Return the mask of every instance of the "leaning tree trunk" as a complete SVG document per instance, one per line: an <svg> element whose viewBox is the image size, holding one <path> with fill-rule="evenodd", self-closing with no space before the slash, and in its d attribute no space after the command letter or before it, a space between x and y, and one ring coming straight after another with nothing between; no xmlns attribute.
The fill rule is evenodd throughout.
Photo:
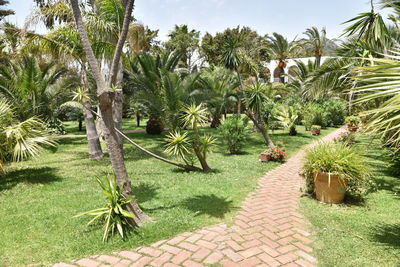
<svg viewBox="0 0 400 267"><path fill-rule="evenodd" d="M211 172L212 170L209 166L205 158L199 150L198 148L194 148L194 151L202 167L203 172Z"/></svg>
<svg viewBox="0 0 400 267"><path fill-rule="evenodd" d="M88 142L89 158L92 160L99 160L103 158L103 153L100 142L99 136L97 132L95 121L93 114L91 111L91 103L86 99L83 103L83 112L86 128L86 133ZM82 84L87 90L89 86L87 78L86 68L82 66Z"/></svg>
<svg viewBox="0 0 400 267"><path fill-rule="evenodd" d="M267 130L265 129L264 124L261 120L257 120L256 117L259 118L257 117L261 118L262 117L258 114L251 114L249 111L247 114L249 118L253 121L254 124L261 133L262 134L265 141L269 146L275 146Z"/></svg>
<svg viewBox="0 0 400 267"><path fill-rule="evenodd" d="M131 182L128 176L124 160L123 153L118 141L118 137L114 124L112 103L115 93L107 87L107 86L97 60L92 49L81 13L78 0L70 0L71 6L76 24L83 46L87 58L95 79L97 86L100 110L105 126L105 137L111 161L117 180L118 185L124 189L124 194L127 196L132 196L133 194L131 186ZM126 8L124 17L123 26L119 38L114 56L111 73L111 77L116 77L118 70L119 62L121 57L123 45L126 39L127 34L134 2L133 0L127 0ZM140 226L151 219L141 210L136 201L132 201L128 206L128 210L132 212L136 217L130 223Z"/></svg>

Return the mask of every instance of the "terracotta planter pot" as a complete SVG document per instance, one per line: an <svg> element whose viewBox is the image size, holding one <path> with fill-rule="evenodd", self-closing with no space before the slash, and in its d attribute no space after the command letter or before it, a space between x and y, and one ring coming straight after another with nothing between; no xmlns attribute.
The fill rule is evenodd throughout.
<svg viewBox="0 0 400 267"><path fill-rule="evenodd" d="M262 153L261 152L259 160L262 162L267 162L271 160L271 156L270 154Z"/></svg>
<svg viewBox="0 0 400 267"><path fill-rule="evenodd" d="M339 178L339 175L321 172L316 175L315 182L315 186L316 198L323 203L336 204L342 203L345 196L346 188L346 182Z"/></svg>
<svg viewBox="0 0 400 267"><path fill-rule="evenodd" d="M315 135L320 135L320 131L322 130L319 129L312 129L311 131L312 135L317 136Z"/></svg>
<svg viewBox="0 0 400 267"><path fill-rule="evenodd" d="M348 125L347 124L347 128L349 131L355 133L353 132L357 132L358 128L358 126Z"/></svg>

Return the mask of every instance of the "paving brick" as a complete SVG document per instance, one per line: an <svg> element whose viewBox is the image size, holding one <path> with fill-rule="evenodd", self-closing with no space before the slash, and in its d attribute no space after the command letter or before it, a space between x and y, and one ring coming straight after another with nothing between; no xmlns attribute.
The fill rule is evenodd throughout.
<svg viewBox="0 0 400 267"><path fill-rule="evenodd" d="M219 252L214 252L210 254L203 262L206 264L214 264L216 263L223 258L223 255Z"/></svg>
<svg viewBox="0 0 400 267"><path fill-rule="evenodd" d="M92 259L84 258L85 259L81 259L75 262L78 264L78 265L86 267L96 267L100 265L101 263L96 261Z"/></svg>
<svg viewBox="0 0 400 267"><path fill-rule="evenodd" d="M178 244L179 247L193 252L197 251L200 247L197 245L192 244L187 242L180 242L182 243Z"/></svg>
<svg viewBox="0 0 400 267"><path fill-rule="evenodd" d="M245 267L250 267L255 266L261 263L261 260L256 257L252 257L252 258L247 259L239 263L240 266Z"/></svg>
<svg viewBox="0 0 400 267"><path fill-rule="evenodd" d="M128 251L122 251L117 253L118 255L124 258L130 259L131 261L135 261L139 259L142 255L134 252Z"/></svg>
<svg viewBox="0 0 400 267"><path fill-rule="evenodd" d="M153 258L145 256L145 257L140 258L139 260L131 265L131 267L143 267L147 265L150 261L152 261Z"/></svg>
<svg viewBox="0 0 400 267"><path fill-rule="evenodd" d="M176 247L165 244L161 246L160 245L160 249L162 249L166 251L176 255L177 254L182 250Z"/></svg>
<svg viewBox="0 0 400 267"><path fill-rule="evenodd" d="M162 254L162 250L161 252L160 250L148 247L144 248L142 248L138 251L141 253L146 254L153 257L157 257L161 255Z"/></svg>
<svg viewBox="0 0 400 267"><path fill-rule="evenodd" d="M188 267L204 267L204 265L202 264L200 264L196 262L189 260L185 261L183 264L183 266Z"/></svg>
<svg viewBox="0 0 400 267"><path fill-rule="evenodd" d="M155 260L154 260L149 264L156 267L161 266L172 258L173 255L167 252L166 252L160 256L155 258Z"/></svg>
<svg viewBox="0 0 400 267"><path fill-rule="evenodd" d="M95 260L99 261L104 262L111 264L115 264L121 260L122 259L112 256L105 255L101 255Z"/></svg>
<svg viewBox="0 0 400 267"><path fill-rule="evenodd" d="M211 250L204 248L200 248L197 252L193 254L192 258L198 261L200 261L204 259L209 253L210 255Z"/></svg>

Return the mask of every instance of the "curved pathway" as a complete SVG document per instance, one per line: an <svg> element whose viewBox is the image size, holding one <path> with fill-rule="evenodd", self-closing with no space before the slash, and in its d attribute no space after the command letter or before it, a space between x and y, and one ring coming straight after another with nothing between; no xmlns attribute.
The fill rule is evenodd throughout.
<svg viewBox="0 0 400 267"><path fill-rule="evenodd" d="M258 188L244 200L240 213L235 217L233 227L222 224L204 228L195 232L181 234L171 239L157 242L148 247L141 247L131 251L116 252L111 255L99 255L74 261L70 264L62 263L55 264L56 267L81 266L91 267L104 266L163 266L167 267L182 266L188 267L207 266L224 266L228 267L239 266L243 267L260 266L316 266L316 260L312 255L310 234L307 230L307 223L299 212L299 199L301 195L300 189L304 184L304 180L299 174L306 149L302 149L299 153L292 157L284 164L267 173L259 182ZM342 133L344 129L340 129L321 139L325 141L331 141Z"/></svg>

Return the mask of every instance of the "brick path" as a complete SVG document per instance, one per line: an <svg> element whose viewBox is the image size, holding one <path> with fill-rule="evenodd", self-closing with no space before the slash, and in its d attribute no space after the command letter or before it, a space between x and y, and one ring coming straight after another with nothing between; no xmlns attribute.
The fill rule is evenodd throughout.
<svg viewBox="0 0 400 267"><path fill-rule="evenodd" d="M221 224L204 228L195 232L181 234L171 239L157 242L148 247L141 247L131 251L116 252L111 255L99 255L88 258L73 261L72 264L58 263L53 266L57 267L80 266L94 267L101 266L162 266L166 267L183 266L187 267L208 266L240 266L244 267L259 266L316 266L316 260L312 255L310 234L307 230L307 223L299 212L299 199L301 195L300 189L305 181L298 174L301 169L304 149L284 164L269 172L259 180L259 185L256 191L250 194L245 200L239 214L235 217L233 226L229 227L225 224ZM324 141L330 141L339 135L344 130L340 129L323 138Z"/></svg>

